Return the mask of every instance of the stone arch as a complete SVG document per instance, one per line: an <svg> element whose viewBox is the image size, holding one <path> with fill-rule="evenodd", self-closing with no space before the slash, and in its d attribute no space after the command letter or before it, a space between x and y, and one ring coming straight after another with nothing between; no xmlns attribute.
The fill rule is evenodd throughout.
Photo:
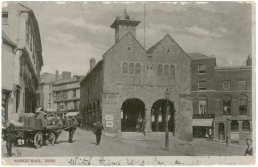
<svg viewBox="0 0 258 167"><path fill-rule="evenodd" d="M141 100L138 98L129 98L123 102L121 108L121 131L124 132L133 132L140 131L145 125L145 103Z"/></svg>
<svg viewBox="0 0 258 167"><path fill-rule="evenodd" d="M165 120L166 116L165 115L167 107L169 107L168 118L168 123L169 131L171 132L175 132L175 108L174 103L169 100L165 99L160 99L156 101L155 101L152 106L151 111L151 127L153 132L160 132L165 131Z"/></svg>

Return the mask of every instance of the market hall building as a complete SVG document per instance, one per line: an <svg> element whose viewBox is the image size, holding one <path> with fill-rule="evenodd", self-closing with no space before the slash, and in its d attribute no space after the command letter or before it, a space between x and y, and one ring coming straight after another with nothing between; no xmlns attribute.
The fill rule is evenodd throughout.
<svg viewBox="0 0 258 167"><path fill-rule="evenodd" d="M95 61L91 60L90 72L86 76L81 82L81 101L80 105L83 127L90 127L95 122L100 120L103 124L105 133L120 136L125 132L139 132L144 124L145 126L146 135L152 133L164 131L165 115L166 108L169 110L168 115L169 131L174 133L175 137L184 140L192 141L192 117L193 111L191 97L191 59L179 45L174 41L170 35L166 35L162 39L146 51L136 38L136 28L140 21L134 20L125 12L123 16L117 17L111 26L115 31L115 44L103 55L103 59L95 65ZM165 98L165 91L169 89L169 95Z"/></svg>
<svg viewBox="0 0 258 167"><path fill-rule="evenodd" d="M105 132L120 135L124 132L138 132L144 123L147 134L159 132L164 132L165 118L165 113L167 101L164 93L168 87L170 89L169 102L169 113L168 117L169 131L174 132L175 136L181 139L190 140L193 138L199 138L208 139L225 142L226 138L231 142L244 143L246 138L251 138L252 121L251 106L252 97L251 88L251 77L252 73L251 58L249 57L245 66L233 67L217 67L215 56L207 56L197 53L186 54L182 48L168 35L146 51L136 39L136 27L140 22L130 18L126 13L121 17L117 17L111 27L115 29L115 44L103 55L103 59L95 65L95 60L91 58L90 65L90 71L81 82L81 98L80 107L84 127L91 127L94 122L101 121L105 127Z"/></svg>

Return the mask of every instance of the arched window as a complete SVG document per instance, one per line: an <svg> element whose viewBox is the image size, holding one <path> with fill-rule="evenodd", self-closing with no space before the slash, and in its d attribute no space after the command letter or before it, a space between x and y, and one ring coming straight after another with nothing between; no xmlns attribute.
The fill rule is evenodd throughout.
<svg viewBox="0 0 258 167"><path fill-rule="evenodd" d="M169 75L169 67L170 66L166 65L164 67L164 75L167 76Z"/></svg>
<svg viewBox="0 0 258 167"><path fill-rule="evenodd" d="M231 131L239 131L239 125L237 121L235 120L234 119L231 123Z"/></svg>
<svg viewBox="0 0 258 167"><path fill-rule="evenodd" d="M223 98L223 115L231 115L231 97L227 95L226 94Z"/></svg>
<svg viewBox="0 0 258 167"><path fill-rule="evenodd" d="M131 63L129 65L129 74L134 74L134 65L135 64Z"/></svg>
<svg viewBox="0 0 258 167"><path fill-rule="evenodd" d="M127 63L123 63L123 73L126 74L128 73L128 64Z"/></svg>
<svg viewBox="0 0 258 167"><path fill-rule="evenodd" d="M137 63L135 66L135 74L140 74L141 72L141 67L140 63Z"/></svg>
<svg viewBox="0 0 258 167"><path fill-rule="evenodd" d="M158 75L161 76L163 75L163 68L162 64L159 64L158 67Z"/></svg>
<svg viewBox="0 0 258 167"><path fill-rule="evenodd" d="M173 77L175 76L175 66L174 65L170 65L170 76Z"/></svg>
<svg viewBox="0 0 258 167"><path fill-rule="evenodd" d="M207 97L204 95L200 95L199 98L199 114L206 114L207 112Z"/></svg>
<svg viewBox="0 0 258 167"><path fill-rule="evenodd" d="M244 95L240 95L239 98L239 115L247 115L247 97Z"/></svg>
<svg viewBox="0 0 258 167"><path fill-rule="evenodd" d="M250 126L250 122L248 120L244 120L242 123L242 131L249 132L251 131Z"/></svg>

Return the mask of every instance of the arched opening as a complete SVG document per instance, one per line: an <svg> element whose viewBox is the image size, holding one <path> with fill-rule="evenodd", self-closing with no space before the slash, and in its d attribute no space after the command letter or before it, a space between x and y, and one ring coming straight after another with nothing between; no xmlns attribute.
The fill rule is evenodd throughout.
<svg viewBox="0 0 258 167"><path fill-rule="evenodd" d="M221 140L225 140L225 130L224 123L219 123L219 139Z"/></svg>
<svg viewBox="0 0 258 167"><path fill-rule="evenodd" d="M138 99L134 98L133 98L125 101L122 105L121 111L122 109L121 116L121 131L124 132L133 132L140 131L144 125L145 107L145 106L144 102Z"/></svg>
<svg viewBox="0 0 258 167"><path fill-rule="evenodd" d="M234 120L231 122L231 131L234 131L235 132L239 131L239 126L238 121Z"/></svg>
<svg viewBox="0 0 258 167"><path fill-rule="evenodd" d="M244 120L242 123L242 131L246 132L250 132L251 130L250 126L250 122L248 120Z"/></svg>
<svg viewBox="0 0 258 167"><path fill-rule="evenodd" d="M163 99L161 99L157 101L153 104L151 111L152 117L151 115L152 123L152 131L155 132L164 132L165 130L165 123L166 113L166 109L168 109L168 126L169 132L175 132L175 123L174 114L175 112L174 103L169 100Z"/></svg>
<svg viewBox="0 0 258 167"><path fill-rule="evenodd" d="M243 95L240 95L239 98L239 115L247 115L247 96Z"/></svg>
<svg viewBox="0 0 258 167"><path fill-rule="evenodd" d="M229 95L225 95L224 97L223 95L223 115L231 115L231 97Z"/></svg>

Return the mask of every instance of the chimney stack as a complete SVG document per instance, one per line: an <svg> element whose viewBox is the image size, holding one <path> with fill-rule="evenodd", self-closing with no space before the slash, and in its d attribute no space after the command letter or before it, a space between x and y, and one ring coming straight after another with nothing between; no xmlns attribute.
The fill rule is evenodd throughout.
<svg viewBox="0 0 258 167"><path fill-rule="evenodd" d="M246 61L246 65L248 66L252 66L252 59L251 55L249 55Z"/></svg>
<svg viewBox="0 0 258 167"><path fill-rule="evenodd" d="M56 69L55 80L58 80L59 78L59 71L57 70Z"/></svg>
<svg viewBox="0 0 258 167"><path fill-rule="evenodd" d="M96 64L96 62L95 58L91 58L90 61L90 71L93 69Z"/></svg>

